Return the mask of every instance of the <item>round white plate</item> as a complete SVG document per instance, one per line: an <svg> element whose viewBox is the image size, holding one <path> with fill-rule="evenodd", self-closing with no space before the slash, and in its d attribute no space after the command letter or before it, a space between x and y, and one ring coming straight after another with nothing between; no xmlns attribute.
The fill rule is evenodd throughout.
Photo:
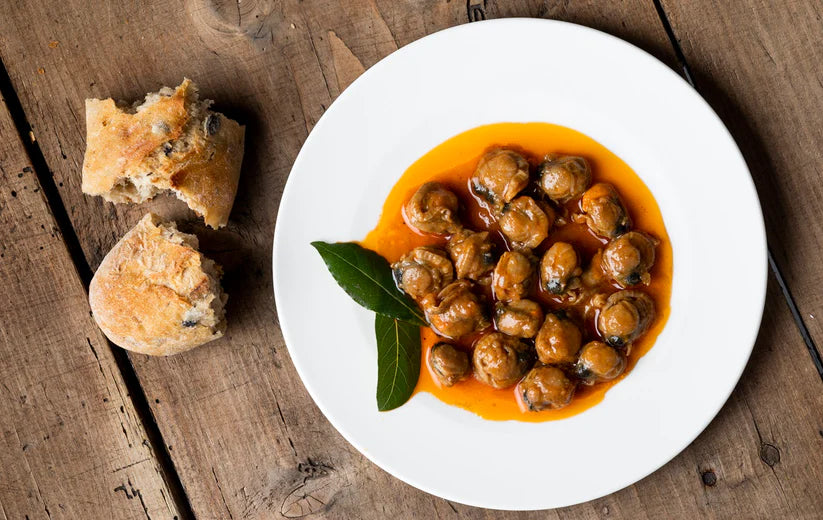
<svg viewBox="0 0 823 520"><path fill-rule="evenodd" d="M311 132L294 164L282 197L274 239L273 264L275 297L283 334L298 373L322 412L351 444L389 473L422 490L461 503L492 508L522 510L560 507L593 499L631 485L672 459L706 427L730 395L748 361L759 326L766 293L766 243L760 204L742 155L718 117L688 84L652 56L617 38L577 25L546 20L507 19L461 25L426 37L395 52L364 73L334 102ZM660 207L673 245L674 275L670 319L655 345L627 378L610 390L602 403L570 419L540 423L492 422L423 393L393 412L380 413L375 406L376 354L372 313L360 308L337 286L310 241L360 241L377 222L386 195L409 165L436 145L461 132L487 123L543 121L568 126L593 137L628 163L651 189Z"/></svg>

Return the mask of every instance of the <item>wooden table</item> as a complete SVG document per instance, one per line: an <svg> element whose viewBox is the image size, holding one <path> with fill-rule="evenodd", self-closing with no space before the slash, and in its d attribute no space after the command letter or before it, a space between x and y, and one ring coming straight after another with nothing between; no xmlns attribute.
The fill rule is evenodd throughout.
<svg viewBox="0 0 823 520"><path fill-rule="evenodd" d="M823 231L823 4L814 0L689 0L556 1L508 0L324 0L150 1L28 0L4 4L0 21L0 282L0 517L5 518L461 518L822 518L823 510L823 367L818 345L823 345ZM694 85L726 122L748 161L764 208L771 252L768 297L762 328L748 368L728 403L700 437L669 464L633 486L589 503L556 511L510 514L472 508L439 499L399 482L366 460L329 425L303 388L284 346L273 302L269 255L279 198L293 160L311 128L339 93L367 68L401 46L440 29L477 20L508 16L548 17L587 25L626 39L660 58ZM184 75L197 80L205 96L218 100L216 108L247 124L247 146L239 195L227 229L204 232L184 205L166 196L144 205L114 205L80 193L85 97L138 98L162 85L177 85ZM90 318L85 292L92 273L108 249L148 210L179 220L183 229L197 229L205 252L226 266L230 325L225 339L170 359L132 355L108 343ZM719 258L717 269L732 269L746 258ZM723 218L723 208L694 208ZM695 324L693 341L709 341ZM722 288L705 287L707 298L722 292Z"/></svg>

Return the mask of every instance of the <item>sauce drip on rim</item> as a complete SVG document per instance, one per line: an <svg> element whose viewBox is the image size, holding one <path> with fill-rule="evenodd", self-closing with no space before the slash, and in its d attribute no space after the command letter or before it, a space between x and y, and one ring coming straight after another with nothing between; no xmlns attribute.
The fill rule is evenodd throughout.
<svg viewBox="0 0 823 520"><path fill-rule="evenodd" d="M478 127L453 137L431 150L410 166L395 185L387 198L378 224L360 244L375 251L393 263L409 250L422 245L446 246L446 238L419 234L406 225L401 210L419 186L428 181L438 181L457 194L461 203L460 215L466 227L478 231L488 230L501 251L506 251L505 242L487 208L470 192L469 181L481 156L489 149L497 146L513 149L525 155L533 169L547 152L579 156L587 159L592 169L593 182L607 182L613 184L620 194L634 222L634 229L645 231L658 239L655 263L651 270L651 284L640 288L654 300L657 314L649 330L632 344L625 372L615 380L588 386L580 384L572 402L563 409L531 412L521 410L514 387L498 390L481 383L472 377L451 387L441 387L430 371L428 358L431 347L440 340L430 328L421 328L422 351L421 370L415 393L428 392L444 402L470 411L486 419L537 422L560 419L575 415L602 401L608 389L625 377L654 344L668 319L672 278L672 249L659 208L650 191L632 169L617 156L588 136L566 127L544 123L500 123ZM534 252L539 255L558 240L573 243L587 264L597 249L605 247L606 240L595 236L583 224L571 223L553 228L548 239ZM531 297L547 308L560 308L559 301L543 291L537 291ZM592 339L593 323L587 323L584 336ZM576 207L577 199L565 204L569 212ZM474 336L458 343L469 348Z"/></svg>

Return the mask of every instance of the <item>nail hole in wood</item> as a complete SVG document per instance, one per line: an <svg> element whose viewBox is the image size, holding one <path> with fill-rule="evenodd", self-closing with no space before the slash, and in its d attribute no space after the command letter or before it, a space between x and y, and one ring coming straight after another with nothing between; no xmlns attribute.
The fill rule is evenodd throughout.
<svg viewBox="0 0 823 520"><path fill-rule="evenodd" d="M766 464L771 467L775 465L780 462L780 452L778 448L771 444L763 443L761 445L759 455L761 460Z"/></svg>
<svg viewBox="0 0 823 520"><path fill-rule="evenodd" d="M467 0L467 7L468 21L472 22L484 20L487 18L485 9L486 5L486 0Z"/></svg>

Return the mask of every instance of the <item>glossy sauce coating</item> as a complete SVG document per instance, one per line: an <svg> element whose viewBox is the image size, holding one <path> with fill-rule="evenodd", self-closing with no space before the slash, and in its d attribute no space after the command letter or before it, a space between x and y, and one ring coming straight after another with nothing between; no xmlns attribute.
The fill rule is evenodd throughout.
<svg viewBox="0 0 823 520"><path fill-rule="evenodd" d="M622 160L594 140L572 129L545 123L500 123L476 128L449 139L426 154L409 167L387 197L379 222L361 243L393 262L415 247L425 245L446 246L446 238L419 234L405 224L402 207L422 184L429 181L439 181L456 194L461 202L460 217L468 228L478 231L488 230L500 253L506 252L505 242L487 206L473 196L469 188L469 181L483 153L496 146L510 148L523 154L534 169L548 152L586 157L591 166L593 182L609 182L617 188L633 221L633 228L646 232L658 239L655 263L651 270L651 284L642 288L655 302L657 316L648 331L632 345L625 372L618 379L589 386L580 385L571 403L563 409L534 412L524 412L515 387L498 390L481 383L472 376L453 387L441 386L429 370L430 348L441 340L430 328L421 328L422 354L421 373L415 392L430 392L444 402L469 410L489 420L515 420L535 422L565 418L579 413L600 402L608 389L628 374L638 361L653 345L668 319L672 274L672 256L671 245L657 204L648 188ZM586 264L597 250L605 247L607 240L595 236L582 224L572 223L569 217L569 223L550 230L548 239L535 252L540 254L557 241L572 242ZM562 296L556 296L536 287L531 299L541 302L546 309L559 308ZM584 337L597 338L593 316L585 322ZM468 351L478 335L472 334L455 343ZM570 213L575 208L576 198L565 204Z"/></svg>

